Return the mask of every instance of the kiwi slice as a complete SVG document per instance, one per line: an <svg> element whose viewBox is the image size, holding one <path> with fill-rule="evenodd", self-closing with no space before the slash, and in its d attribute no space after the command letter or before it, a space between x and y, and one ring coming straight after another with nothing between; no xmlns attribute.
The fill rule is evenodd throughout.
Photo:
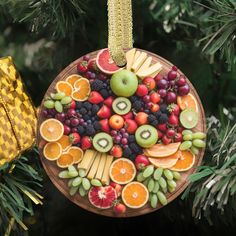
<svg viewBox="0 0 236 236"><path fill-rule="evenodd" d="M93 147L99 152L107 152L111 149L113 145L113 141L112 137L108 134L104 132L103 132L96 134L93 138Z"/></svg>
<svg viewBox="0 0 236 236"><path fill-rule="evenodd" d="M128 113L131 109L131 103L128 98L123 97L119 97L117 98L113 101L112 106L114 112L120 115L124 115Z"/></svg>
<svg viewBox="0 0 236 236"><path fill-rule="evenodd" d="M193 128L197 125L198 121L198 113L192 109L185 109L185 110L181 112L180 117L180 121L183 127L188 129L192 129Z"/></svg>
<svg viewBox="0 0 236 236"><path fill-rule="evenodd" d="M142 125L136 130L135 135L136 142L142 147L144 148L148 148L152 146L157 142L158 138L158 134L157 129L150 125Z"/></svg>

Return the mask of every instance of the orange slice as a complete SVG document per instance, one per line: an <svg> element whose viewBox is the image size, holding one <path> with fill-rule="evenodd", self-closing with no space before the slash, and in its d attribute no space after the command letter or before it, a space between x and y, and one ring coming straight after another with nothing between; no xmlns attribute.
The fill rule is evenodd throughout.
<svg viewBox="0 0 236 236"><path fill-rule="evenodd" d="M61 144L63 151L65 151L67 149L72 145L70 137L66 135L63 135L57 142Z"/></svg>
<svg viewBox="0 0 236 236"><path fill-rule="evenodd" d="M76 164L80 162L82 160L83 156L83 152L81 148L77 147L73 147L75 146L71 147L70 147L67 152L68 153L73 156L73 163Z"/></svg>
<svg viewBox="0 0 236 236"><path fill-rule="evenodd" d="M62 149L61 145L57 142L50 142L52 143L47 143L45 146L43 150L43 154L45 158L51 161L57 160L61 155L62 153Z"/></svg>
<svg viewBox="0 0 236 236"><path fill-rule="evenodd" d="M122 193L122 199L125 205L131 208L140 208L144 206L147 202L149 197L149 194L147 189L142 183L138 182L131 182L124 187Z"/></svg>
<svg viewBox="0 0 236 236"><path fill-rule="evenodd" d="M181 153L182 152L178 151L176 153L170 156L163 158L149 158L149 161L156 167L166 168L170 168L174 166L177 162L181 155Z"/></svg>
<svg viewBox="0 0 236 236"><path fill-rule="evenodd" d="M180 145L180 142L176 142L178 143L171 143L167 145L161 144L156 144L154 145L150 148L144 150L145 155L149 156L150 157L156 157L158 158L163 157L167 157L171 155L172 155L177 152Z"/></svg>
<svg viewBox="0 0 236 236"><path fill-rule="evenodd" d="M56 88L57 92L61 92L65 93L66 96L71 96L72 92L73 92L73 88L71 84L69 82L63 81L59 81L58 83L57 81Z"/></svg>
<svg viewBox="0 0 236 236"><path fill-rule="evenodd" d="M66 78L66 82L70 83L73 87L75 83L79 78L80 80L81 76L77 74L73 74L71 75Z"/></svg>
<svg viewBox="0 0 236 236"><path fill-rule="evenodd" d="M182 110L186 110L184 109L190 108L197 112L198 112L198 104L196 98L190 93L184 96L178 96L177 99L177 103L181 109Z"/></svg>
<svg viewBox="0 0 236 236"><path fill-rule="evenodd" d="M88 80L84 78L81 78L79 79L75 82L74 87L75 91L72 94L72 98L77 101L83 101L87 100L87 99L89 95L91 90L89 80Z"/></svg>
<svg viewBox="0 0 236 236"><path fill-rule="evenodd" d="M171 169L171 170L178 171L180 172L189 170L194 165L195 161L195 155L190 151L181 151L181 155L177 162Z"/></svg>
<svg viewBox="0 0 236 236"><path fill-rule="evenodd" d="M72 165L74 160L73 156L68 153L63 153L59 158L58 160L57 158L57 165L62 168L66 168L71 165Z"/></svg>
<svg viewBox="0 0 236 236"><path fill-rule="evenodd" d="M115 160L110 167L109 173L111 178L113 182L120 184L126 184L132 181L134 178L136 174L136 169L132 161L129 160L125 158L120 158L116 160Z"/></svg>
<svg viewBox="0 0 236 236"><path fill-rule="evenodd" d="M52 119L45 120L41 125L40 128L40 133L43 139L49 142L53 142L57 141L63 136L64 130L63 124L59 121L55 119L52 118Z"/></svg>

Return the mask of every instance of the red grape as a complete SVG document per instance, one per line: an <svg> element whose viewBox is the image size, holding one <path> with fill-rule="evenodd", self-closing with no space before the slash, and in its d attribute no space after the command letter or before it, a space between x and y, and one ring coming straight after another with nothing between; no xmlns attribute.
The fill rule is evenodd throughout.
<svg viewBox="0 0 236 236"><path fill-rule="evenodd" d="M168 86L168 81L164 79L162 79L157 82L157 87L160 89L166 89Z"/></svg>
<svg viewBox="0 0 236 236"><path fill-rule="evenodd" d="M176 84L176 85L180 86L184 86L186 84L186 80L184 76L182 74L177 81Z"/></svg>
<svg viewBox="0 0 236 236"><path fill-rule="evenodd" d="M167 90L163 89L161 89L158 91L159 95L163 98L166 97L167 93Z"/></svg>
<svg viewBox="0 0 236 236"><path fill-rule="evenodd" d="M190 89L189 85L187 84L185 84L185 85L178 88L178 94L181 96L187 95L189 93Z"/></svg>
<svg viewBox="0 0 236 236"><path fill-rule="evenodd" d="M168 92L167 94L166 101L168 104L173 103L175 103L177 98L176 94L173 92Z"/></svg>
<svg viewBox="0 0 236 236"><path fill-rule="evenodd" d="M170 72L169 70L168 77L169 80L174 80L177 76L177 72L173 70L171 70Z"/></svg>

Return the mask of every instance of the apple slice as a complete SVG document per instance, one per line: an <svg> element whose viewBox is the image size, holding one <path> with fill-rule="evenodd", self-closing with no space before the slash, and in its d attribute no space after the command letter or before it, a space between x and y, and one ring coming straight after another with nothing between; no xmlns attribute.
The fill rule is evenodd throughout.
<svg viewBox="0 0 236 236"><path fill-rule="evenodd" d="M135 60L131 68L132 71L136 73L142 65L146 59L147 57L147 53L143 52L141 52L140 56L136 59L138 60Z"/></svg>
<svg viewBox="0 0 236 236"><path fill-rule="evenodd" d="M162 68L162 63L161 65L158 61L157 63L148 68L147 70L143 71L142 71L138 74L136 75L139 76L141 78L147 77L152 75L155 74L159 73L160 72Z"/></svg>
<svg viewBox="0 0 236 236"><path fill-rule="evenodd" d="M137 74L141 73L143 71L147 70L150 66L152 61L152 57L151 56L147 58L141 66L137 72Z"/></svg>
<svg viewBox="0 0 236 236"><path fill-rule="evenodd" d="M126 53L126 57L127 63L126 68L127 70L131 70L131 68L133 64L135 56L136 50L134 47L133 49L132 49L127 52Z"/></svg>

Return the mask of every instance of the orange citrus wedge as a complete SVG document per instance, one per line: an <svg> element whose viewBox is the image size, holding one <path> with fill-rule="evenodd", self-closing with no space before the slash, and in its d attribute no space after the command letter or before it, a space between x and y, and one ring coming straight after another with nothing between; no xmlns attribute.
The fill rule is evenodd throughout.
<svg viewBox="0 0 236 236"><path fill-rule="evenodd" d="M67 152L68 153L73 156L73 163L76 164L80 162L82 160L83 156L83 152L81 148L73 146L74 147L70 147Z"/></svg>
<svg viewBox="0 0 236 236"><path fill-rule="evenodd" d="M195 162L195 155L190 151L181 151L181 154L178 160L174 166L170 168L171 170L176 171L183 172L181 171L186 171L190 169L191 169Z"/></svg>
<svg viewBox="0 0 236 236"><path fill-rule="evenodd" d="M198 104L196 98L190 93L184 96L178 96L177 99L177 103L181 109L182 110L186 110L184 109L190 108L197 112L198 112Z"/></svg>
<svg viewBox="0 0 236 236"><path fill-rule="evenodd" d="M77 74L73 74L71 75L66 78L66 82L70 83L73 87L75 83L79 78L80 80L81 76Z"/></svg>
<svg viewBox="0 0 236 236"><path fill-rule="evenodd" d="M59 81L58 83L57 81L56 88L57 92L61 92L65 93L66 96L71 96L72 92L73 92L73 88L71 84L69 82L63 81Z"/></svg>
<svg viewBox="0 0 236 236"><path fill-rule="evenodd" d="M169 156L164 158L149 158L150 163L152 163L155 167L159 168L157 167L166 168L170 168L174 166L177 162L181 155L181 153L182 152L178 151L172 155Z"/></svg>
<svg viewBox="0 0 236 236"><path fill-rule="evenodd" d="M63 151L67 150L72 144L71 141L70 137L66 135L63 135L57 142L61 144Z"/></svg>
<svg viewBox="0 0 236 236"><path fill-rule="evenodd" d="M122 199L125 205L131 208L140 208L144 206L147 202L149 197L149 194L147 189L142 183L138 182L132 182L128 184L123 188L121 196L122 196Z"/></svg>
<svg viewBox="0 0 236 236"><path fill-rule="evenodd" d="M72 94L72 98L77 101L84 101L88 99L89 95L91 90L89 80L85 79L86 78L81 78L77 80L74 85L74 92Z"/></svg>
<svg viewBox="0 0 236 236"><path fill-rule="evenodd" d="M51 161L57 160L61 155L62 153L62 149L61 145L57 142L50 142L52 143L47 143L45 146L43 150L43 154L45 158Z"/></svg>
<svg viewBox="0 0 236 236"><path fill-rule="evenodd" d="M126 184L132 181L134 178L136 174L136 169L132 161L129 160L125 158L120 158L116 160L115 160L110 167L109 173L111 178L113 182L120 184Z"/></svg>
<svg viewBox="0 0 236 236"><path fill-rule="evenodd" d="M40 134L43 139L49 142L53 142L57 141L63 136L64 130L63 124L59 121L55 119L51 118L53 119L48 119L43 122L40 127Z"/></svg>
<svg viewBox="0 0 236 236"><path fill-rule="evenodd" d="M156 144L151 147L152 148L144 149L144 153L146 156L153 157L161 158L162 157L167 157L176 153L180 145L180 142L176 142L178 143L171 143L167 145L161 144Z"/></svg>
<svg viewBox="0 0 236 236"><path fill-rule="evenodd" d="M57 165L62 168L67 168L68 166L72 165L74 160L73 156L68 153L63 153L57 160Z"/></svg>

